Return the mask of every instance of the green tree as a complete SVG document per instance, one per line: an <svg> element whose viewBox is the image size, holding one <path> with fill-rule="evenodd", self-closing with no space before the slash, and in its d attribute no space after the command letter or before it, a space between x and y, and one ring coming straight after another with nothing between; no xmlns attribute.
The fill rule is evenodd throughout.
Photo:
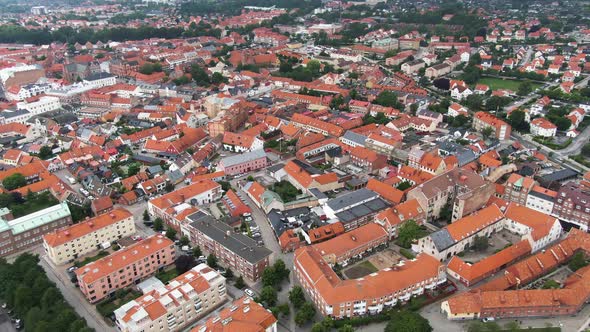
<svg viewBox="0 0 590 332"><path fill-rule="evenodd" d="M513 128L518 129L523 128L526 122L525 119L526 113L520 110L513 110L507 118L509 123Z"/></svg>
<svg viewBox="0 0 590 332"><path fill-rule="evenodd" d="M189 244L190 243L189 239L186 235L182 235L184 236L181 236L180 241L179 239L180 243L181 246L185 246Z"/></svg>
<svg viewBox="0 0 590 332"><path fill-rule="evenodd" d="M314 318L316 311L312 303L308 302L305 302L301 307L299 311L296 313L295 317L295 321L297 325L301 327L309 322Z"/></svg>
<svg viewBox="0 0 590 332"><path fill-rule="evenodd" d="M10 191L24 186L28 183L27 182L24 176L20 173L15 173L3 179L2 183L5 189Z"/></svg>
<svg viewBox="0 0 590 332"><path fill-rule="evenodd" d="M412 311L404 310L392 313L391 318L386 326L384 332L431 332L432 328L427 320L417 313Z"/></svg>
<svg viewBox="0 0 590 332"><path fill-rule="evenodd" d="M35 331L35 329L38 323L45 320L45 317L42 310L38 307L32 307L31 310L30 308L24 318L24 324L27 328L27 330Z"/></svg>
<svg viewBox="0 0 590 332"><path fill-rule="evenodd" d="M528 81L523 81L519 86L517 92L518 95L523 96L527 95L532 92L533 88L532 84Z"/></svg>
<svg viewBox="0 0 590 332"><path fill-rule="evenodd" d="M573 256L568 265L569 267L572 271L576 271L583 267L587 266L589 264L588 263L585 256L583 252L579 251L573 255Z"/></svg>
<svg viewBox="0 0 590 332"><path fill-rule="evenodd" d="M486 139L490 137L494 132L494 129L492 127L488 126L488 127L483 128L481 132L482 136Z"/></svg>
<svg viewBox="0 0 590 332"><path fill-rule="evenodd" d="M53 155L51 148L52 147L46 146L42 146L40 149L39 154L39 158L45 160L49 158Z"/></svg>
<svg viewBox="0 0 590 332"><path fill-rule="evenodd" d="M208 265L212 268L216 268L218 266L217 261L217 259L215 255L213 254L209 254L207 258L207 265Z"/></svg>
<svg viewBox="0 0 590 332"><path fill-rule="evenodd" d="M177 232L174 228L170 227L168 227L166 231L166 237L172 240L175 240Z"/></svg>
<svg viewBox="0 0 590 332"><path fill-rule="evenodd" d="M310 60L306 65L307 69L309 69L311 73L315 75L319 73L321 68L321 63L317 60Z"/></svg>
<svg viewBox="0 0 590 332"><path fill-rule="evenodd" d="M399 229L397 242L401 247L406 248L410 248L413 241L417 239L422 233L420 226L413 220L409 220L402 224Z"/></svg>
<svg viewBox="0 0 590 332"><path fill-rule="evenodd" d="M262 288L259 299L261 303L265 304L266 307L272 307L276 304L277 300L277 293L275 288L271 286L266 286Z"/></svg>
<svg viewBox="0 0 590 332"><path fill-rule="evenodd" d="M590 143L588 143L584 145L581 150L581 154L585 156L586 157L590 158Z"/></svg>
<svg viewBox="0 0 590 332"><path fill-rule="evenodd" d="M489 245L489 242L487 237L485 236L477 236L474 238L473 249L479 252L482 252L488 249Z"/></svg>
<svg viewBox="0 0 590 332"><path fill-rule="evenodd" d="M393 92L389 91L381 91L377 96L373 103L376 104L387 107L401 108L399 103L397 99L397 95Z"/></svg>
<svg viewBox="0 0 590 332"><path fill-rule="evenodd" d="M209 86L210 82L210 80L209 76L205 70L196 64L191 66L191 75L196 84L200 86Z"/></svg>
<svg viewBox="0 0 590 332"><path fill-rule="evenodd" d="M352 325L346 324L344 325L338 329L338 332L354 332L355 330Z"/></svg>
<svg viewBox="0 0 590 332"><path fill-rule="evenodd" d="M150 217L148 212L146 208L143 213L143 221L150 221Z"/></svg>
<svg viewBox="0 0 590 332"><path fill-rule="evenodd" d="M225 278L229 280L233 279L234 275L233 271L228 267L226 270L225 274Z"/></svg>
<svg viewBox="0 0 590 332"><path fill-rule="evenodd" d="M163 230L164 228L163 220L159 217L154 220L154 222L153 227L155 231L159 232Z"/></svg>
<svg viewBox="0 0 590 332"><path fill-rule="evenodd" d="M549 279L545 281L542 287L542 289L556 289L560 288L560 284L556 281L552 279Z"/></svg>
<svg viewBox="0 0 590 332"><path fill-rule="evenodd" d="M193 255L194 257L198 257L202 256L202 252L200 247L198 246L197 246L193 248Z"/></svg>
<svg viewBox="0 0 590 332"><path fill-rule="evenodd" d="M483 103L483 99L481 95L476 94L472 94L472 95L467 96L464 101L465 106L466 106L472 110L477 111L482 109Z"/></svg>
<svg viewBox="0 0 590 332"><path fill-rule="evenodd" d="M212 74L211 79L211 83L217 85L222 83L226 80L222 74L218 72L216 72Z"/></svg>
<svg viewBox="0 0 590 332"><path fill-rule="evenodd" d="M133 163L129 165L127 172L127 176L132 176L137 174L138 173L139 173L141 167L139 163Z"/></svg>
<svg viewBox="0 0 590 332"><path fill-rule="evenodd" d="M246 286L244 280L242 276L240 275L236 280L234 284L235 287L239 289L243 289Z"/></svg>
<svg viewBox="0 0 590 332"><path fill-rule="evenodd" d="M294 286L289 293L289 300L293 306L294 308L299 309L305 302L305 296L302 287L298 286Z"/></svg>

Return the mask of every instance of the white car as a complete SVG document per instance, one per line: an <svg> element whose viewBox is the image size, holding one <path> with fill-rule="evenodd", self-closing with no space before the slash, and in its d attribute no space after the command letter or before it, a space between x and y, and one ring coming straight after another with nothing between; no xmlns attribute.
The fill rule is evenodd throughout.
<svg viewBox="0 0 590 332"><path fill-rule="evenodd" d="M493 317L485 317L487 318L483 318L482 321L485 322L491 322L495 321L495 318Z"/></svg>
<svg viewBox="0 0 590 332"><path fill-rule="evenodd" d="M244 293L248 295L248 296L253 298L255 295L255 293L250 289L246 289L245 288Z"/></svg>

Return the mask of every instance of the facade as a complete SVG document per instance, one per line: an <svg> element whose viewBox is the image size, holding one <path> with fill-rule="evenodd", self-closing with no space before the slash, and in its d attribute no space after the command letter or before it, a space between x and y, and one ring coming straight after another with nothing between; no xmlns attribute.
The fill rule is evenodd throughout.
<svg viewBox="0 0 590 332"><path fill-rule="evenodd" d="M10 212L5 208L0 210L0 257L6 256L26 249L36 245L43 241L42 236L57 229L71 225L72 221L70 211L66 202L64 202L48 208L11 220L6 219Z"/></svg>
<svg viewBox="0 0 590 332"><path fill-rule="evenodd" d="M555 200L557 196L557 192L538 186L534 186L527 196L526 207L530 208L537 211L550 215L552 214Z"/></svg>
<svg viewBox="0 0 590 332"><path fill-rule="evenodd" d="M217 167L218 171L224 171L226 175L236 175L255 171L264 168L268 166L268 160L265 151L261 149L256 150L238 155L226 157L220 160Z"/></svg>
<svg viewBox="0 0 590 332"><path fill-rule="evenodd" d="M472 126L476 131L481 132L486 128L492 128L495 137L500 140L506 140L510 138L511 130L511 126L502 120L499 119L493 115L481 111L477 112L473 118Z"/></svg>
<svg viewBox="0 0 590 332"><path fill-rule="evenodd" d="M505 190L503 198L508 201L517 203L521 205L526 205L527 200L529 193L533 188L537 184L532 178L523 176L516 173L512 173L508 179L505 185Z"/></svg>
<svg viewBox="0 0 590 332"><path fill-rule="evenodd" d="M108 213L102 214L93 218L47 234L43 236L43 243L45 251L54 264L59 265L65 264L81 256L99 249L101 244L112 242L135 233L135 226L132 213L122 208L118 208Z"/></svg>
<svg viewBox="0 0 590 332"><path fill-rule="evenodd" d="M487 181L481 176L474 172L457 168L453 169L433 178L410 190L407 195L407 199L417 199L425 213L428 220L433 220L438 218L442 210L445 206L452 208L452 220L456 220L477 210L485 205L494 192L494 188L493 184Z"/></svg>
<svg viewBox="0 0 590 332"><path fill-rule="evenodd" d="M213 316L207 319L202 325L198 325L191 330L191 332L216 331L262 332L277 332L277 320L271 312L259 304L248 297L243 297L236 300L228 307L222 310Z"/></svg>
<svg viewBox="0 0 590 332"><path fill-rule="evenodd" d="M351 231L315 245L316 249L322 254L322 258L331 266L335 264L346 264L348 260L372 250L380 245L387 243L388 239L388 235L385 229L380 225L376 223L369 223Z"/></svg>
<svg viewBox="0 0 590 332"><path fill-rule="evenodd" d="M555 200L552 214L558 218L577 225L583 230L588 231L590 222L590 193L583 190L580 186L573 183L567 183L560 188L558 192Z"/></svg>
<svg viewBox="0 0 590 332"><path fill-rule="evenodd" d="M235 231L232 227L225 223L214 219L210 216L200 211L186 217L187 223L183 224L182 230L182 234L187 236L193 244L198 245L201 249L214 255L226 266L232 269L235 273L255 282L262 276L262 272L270 263L270 255L273 253L265 247L258 246L257 242L247 236Z"/></svg>
<svg viewBox="0 0 590 332"><path fill-rule="evenodd" d="M165 223L180 231L180 226L175 217L183 211L194 206L207 204L219 200L222 196L222 190L219 184L209 179L194 181L192 184L159 197L153 198L148 202L148 211L152 216L162 218Z"/></svg>
<svg viewBox="0 0 590 332"><path fill-rule="evenodd" d="M205 264L200 264L172 280L166 286L160 283L151 288L140 297L123 305L114 312L118 329L123 332L152 332L167 331L172 332L184 330L190 325L224 303L226 299L226 279L216 271Z"/></svg>
<svg viewBox="0 0 590 332"><path fill-rule="evenodd" d="M76 274L80 290L91 303L95 303L108 296L115 291L138 283L144 279L156 273L163 268L173 263L175 258L175 251L174 242L162 235L155 235L136 243L128 247L115 252L110 255L88 264L76 270Z"/></svg>
<svg viewBox="0 0 590 332"><path fill-rule="evenodd" d="M456 320L479 319L488 317L501 318L532 317L542 317L572 315L578 312L590 298L590 292L587 287L590 282L590 267L581 268L563 282L563 288L555 289L523 289L518 285L525 285L552 271L569 260L575 253L580 251L587 255L590 253L590 238L588 234L573 227L565 239L554 245L507 268L501 276L482 285L477 292L464 292L441 303L441 312L446 315L449 320ZM515 291L511 288L520 288Z"/></svg>
<svg viewBox="0 0 590 332"><path fill-rule="evenodd" d="M535 119L530 122L530 130L531 134L535 136L550 137L555 137L557 130L557 126L548 120L544 118L540 117Z"/></svg>
<svg viewBox="0 0 590 332"><path fill-rule="evenodd" d="M294 258L294 275L318 310L320 314L338 319L378 313L399 303L406 303L412 296L423 294L426 289L433 289L439 284L446 282L445 266L431 256L424 254L419 255L416 259L409 261L403 261L394 267L381 270L359 279L352 279L342 280L322 258L322 254L314 245L297 249Z"/></svg>

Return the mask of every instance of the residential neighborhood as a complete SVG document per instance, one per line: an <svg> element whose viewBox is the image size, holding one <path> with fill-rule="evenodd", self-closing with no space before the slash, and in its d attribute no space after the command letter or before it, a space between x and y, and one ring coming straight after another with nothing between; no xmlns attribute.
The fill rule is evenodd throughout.
<svg viewBox="0 0 590 332"><path fill-rule="evenodd" d="M590 5L583 1L334 0L136 0L32 1L0 0L0 331L141 332L153 331L342 332L359 331L416 332L449 331L588 331L590 325Z"/></svg>

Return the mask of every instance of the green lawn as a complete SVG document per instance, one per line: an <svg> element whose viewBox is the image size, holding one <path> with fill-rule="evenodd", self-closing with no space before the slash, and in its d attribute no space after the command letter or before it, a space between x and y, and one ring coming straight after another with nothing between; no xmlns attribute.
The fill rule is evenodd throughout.
<svg viewBox="0 0 590 332"><path fill-rule="evenodd" d="M492 90L505 89L511 90L516 92L521 84L526 81L511 80L491 77L483 77L476 83L488 85ZM531 82L532 88L534 90L542 86L542 84Z"/></svg>
<svg viewBox="0 0 590 332"><path fill-rule="evenodd" d="M156 278L163 282L162 283L166 284L171 280L178 276L178 272L177 272L176 268L173 268L167 271L163 271L156 274Z"/></svg>
<svg viewBox="0 0 590 332"><path fill-rule="evenodd" d="M366 260L361 263L357 265L360 266L361 266L371 271L371 273L377 272L378 270L370 261Z"/></svg>
<svg viewBox="0 0 590 332"><path fill-rule="evenodd" d="M84 266L101 258L108 256L110 254L106 251L100 251L97 255L89 257L86 257L83 261L74 263L74 266L79 267L77 268Z"/></svg>

